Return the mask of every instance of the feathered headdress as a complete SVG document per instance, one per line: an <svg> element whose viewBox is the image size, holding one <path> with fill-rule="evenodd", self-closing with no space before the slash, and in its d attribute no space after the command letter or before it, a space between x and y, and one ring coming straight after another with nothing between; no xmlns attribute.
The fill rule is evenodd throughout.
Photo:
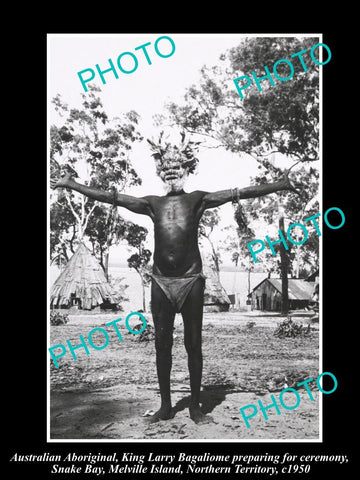
<svg viewBox="0 0 360 480"><path fill-rule="evenodd" d="M184 132L180 132L181 140L177 145L172 144L171 142L164 139L164 131L161 131L157 142L153 140L147 139L153 153L152 154L156 162L157 173L159 173L167 162L172 161L178 161L181 165L189 174L195 172L199 160L195 157L198 151L198 145L202 142L194 142L187 138Z"/></svg>

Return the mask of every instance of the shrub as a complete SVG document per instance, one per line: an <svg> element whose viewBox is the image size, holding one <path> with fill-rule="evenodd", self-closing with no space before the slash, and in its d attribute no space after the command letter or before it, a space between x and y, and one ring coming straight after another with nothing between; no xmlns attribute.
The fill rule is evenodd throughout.
<svg viewBox="0 0 360 480"><path fill-rule="evenodd" d="M138 334L133 334L136 338L137 341L142 342L148 342L154 340L155 336L155 331L153 326L149 324L147 324L146 329L140 333ZM132 326L132 330L137 331L142 330L144 326L142 322L141 324L138 324L133 327Z"/></svg>
<svg viewBox="0 0 360 480"><path fill-rule="evenodd" d="M310 323L307 326L296 323L291 320L291 318L287 318L287 319L280 323L276 328L274 332L274 336L281 338L288 337L296 338L294 337L304 337L310 334Z"/></svg>
<svg viewBox="0 0 360 480"><path fill-rule="evenodd" d="M67 313L62 313L52 310L50 313L50 324L53 325L63 325L69 322L69 317Z"/></svg>
<svg viewBox="0 0 360 480"><path fill-rule="evenodd" d="M246 326L247 331L248 330L252 330L256 324L256 322L254 321L248 321L245 326Z"/></svg>

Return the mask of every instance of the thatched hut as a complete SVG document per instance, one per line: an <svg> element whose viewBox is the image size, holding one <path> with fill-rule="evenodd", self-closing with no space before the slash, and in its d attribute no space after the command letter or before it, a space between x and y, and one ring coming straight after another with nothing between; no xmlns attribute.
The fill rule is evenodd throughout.
<svg viewBox="0 0 360 480"><path fill-rule="evenodd" d="M228 311L231 304L231 302L225 290L220 281L219 275L216 270L215 266L210 257L202 252L203 273L206 278L205 290L204 295L204 312L223 312Z"/></svg>
<svg viewBox="0 0 360 480"><path fill-rule="evenodd" d="M103 269L84 243L80 243L78 248L67 264L65 268L53 284L50 294L50 302L51 308L66 308L75 307L81 309L90 310L98 306L108 308L117 305L115 293L106 278Z"/></svg>

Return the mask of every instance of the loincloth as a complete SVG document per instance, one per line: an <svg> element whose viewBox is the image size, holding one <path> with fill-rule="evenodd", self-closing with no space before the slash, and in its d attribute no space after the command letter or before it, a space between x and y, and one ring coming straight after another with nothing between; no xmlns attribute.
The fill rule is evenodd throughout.
<svg viewBox="0 0 360 480"><path fill-rule="evenodd" d="M161 289L174 308L177 313L179 313L185 301L195 282L201 277L205 282L205 276L201 273L191 275L182 277L169 277L155 274L151 274L151 277Z"/></svg>

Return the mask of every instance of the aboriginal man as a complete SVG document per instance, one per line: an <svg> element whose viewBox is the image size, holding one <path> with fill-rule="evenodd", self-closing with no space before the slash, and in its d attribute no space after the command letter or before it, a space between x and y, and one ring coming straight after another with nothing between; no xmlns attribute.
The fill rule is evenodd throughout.
<svg viewBox="0 0 360 480"><path fill-rule="evenodd" d="M211 192L195 191L188 193L183 190L183 185L188 173L181 149L175 147L154 155L159 175L166 187L166 194L162 196L153 195L137 197L120 193L103 191L78 183L68 174L56 181L50 182L53 188L69 188L100 202L104 202L125 208L133 212L149 216L154 224L154 251L151 294L151 308L155 331L156 361L161 400L160 408L154 415L151 421L165 420L173 418L175 414L171 401L170 384L170 376L172 360L173 326L176 313L181 313L184 325L184 341L187 354L190 379L191 396L189 410L191 419L197 423L210 421L200 408L200 393L203 363L202 354L202 325L205 279L202 273L202 263L198 243L198 226L203 213L207 209L217 207L229 202L266 195L275 192L288 190L297 192L286 175L280 180L273 183Z"/></svg>

